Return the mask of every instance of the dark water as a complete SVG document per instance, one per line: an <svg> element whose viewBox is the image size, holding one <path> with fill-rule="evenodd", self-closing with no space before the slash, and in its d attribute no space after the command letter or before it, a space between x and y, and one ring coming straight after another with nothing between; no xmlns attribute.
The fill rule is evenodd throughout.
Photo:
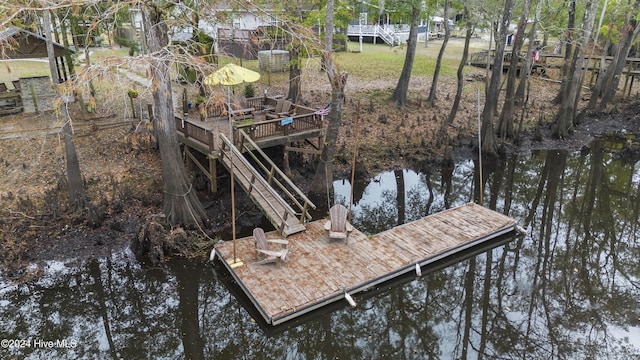
<svg viewBox="0 0 640 360"><path fill-rule="evenodd" d="M168 269L142 269L128 253L115 254L108 260L92 261L81 267L68 267L60 263L50 263L44 279L23 285L0 284L0 338L13 340L1 343L0 358L61 359L376 359L633 359L640 358L640 263L639 222L640 171L637 163L618 161L608 152L573 153L550 151L523 155L497 163L484 165L483 204L513 217L528 229L528 235L449 266L358 299L357 308L341 307L288 328L266 329L253 319L229 290L214 267L174 261ZM403 170L383 173L355 188L354 224L369 234L480 198L476 164L472 161L459 161L452 166L428 173ZM338 202L348 203L349 182L336 181Z"/></svg>

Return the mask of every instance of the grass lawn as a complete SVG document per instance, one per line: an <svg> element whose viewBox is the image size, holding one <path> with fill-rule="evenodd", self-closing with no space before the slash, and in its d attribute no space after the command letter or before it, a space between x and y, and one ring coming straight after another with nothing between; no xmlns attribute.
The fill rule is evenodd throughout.
<svg viewBox="0 0 640 360"><path fill-rule="evenodd" d="M115 46L110 48L108 47L95 48L91 48L90 55L89 55L92 63L96 63L106 59L110 57L128 57L129 49L125 47Z"/></svg>
<svg viewBox="0 0 640 360"><path fill-rule="evenodd" d="M347 42L348 51L337 53L337 64L342 70L346 71L362 81L382 80L386 81L398 79L402 70L406 53L406 47L391 47L384 44L363 44L361 53L359 42ZM46 61L28 60L7 60L0 63L0 82L6 82L11 89L10 81L20 77L39 76L49 76L49 68ZM412 72L412 76L432 76L435 68L436 60L442 44L442 40L433 40L426 45L420 42L416 49L416 54ZM451 38L446 48L440 73L443 77L455 76L462 54L464 43L464 38ZM92 63L97 64L109 57L128 57L128 48L110 47L92 49L90 55ZM263 73L260 82L269 87L274 84L283 84L288 82L288 71L280 73ZM227 59L221 58L220 66L232 61L255 71L259 71L259 65L257 60L249 60ZM319 57L303 59L303 71L314 71L319 68ZM472 41L470 53L476 52L485 48L486 44L476 41ZM473 71L472 68L465 71Z"/></svg>
<svg viewBox="0 0 640 360"><path fill-rule="evenodd" d="M406 47L392 47L382 44L370 44L364 43L362 52L359 52L359 42L348 42L348 51L337 53L337 63L341 69L363 80L397 80L402 70L406 53ZM429 41L426 48L422 42L417 47L411 76L429 76L433 75L438 54L442 44L442 40ZM463 52L464 38L452 38L446 47L440 72L441 76L455 76ZM288 72L283 73L263 74L261 81L268 81L266 76L271 76L271 81L277 82L288 79ZM310 69L318 69L319 58L303 59L303 67ZM244 60L242 66L259 72L258 60ZM486 48L482 43L475 41L470 46L469 53L481 51ZM468 69L465 71L474 71L474 69Z"/></svg>
<svg viewBox="0 0 640 360"><path fill-rule="evenodd" d="M16 80L21 77L48 76L50 75L49 65L46 59L27 59L25 60L4 60L0 61L0 82L7 83L8 87L11 88L10 83L12 80ZM128 48L113 47L115 48L97 48L91 51L91 58L92 62L96 63L101 61L108 57L126 57L128 54Z"/></svg>
<svg viewBox="0 0 640 360"><path fill-rule="evenodd" d="M0 82L6 83L9 88L12 88L11 81L16 80L21 77L48 76L50 73L48 63L49 62L36 60L6 60L0 62Z"/></svg>
<svg viewBox="0 0 640 360"><path fill-rule="evenodd" d="M338 53L338 62L344 70L361 78L370 79L391 78L396 79L400 76L406 55L406 47L391 47L384 45L363 44L363 52L359 52L359 43L349 41L348 46L350 52ZM425 75L432 75L434 71L438 54L443 41L430 41L426 48L422 42L418 44L413 66L412 75L418 76ZM451 39L445 50L440 74L444 76L455 75L463 50L463 39ZM479 49L471 49L470 52L479 51Z"/></svg>

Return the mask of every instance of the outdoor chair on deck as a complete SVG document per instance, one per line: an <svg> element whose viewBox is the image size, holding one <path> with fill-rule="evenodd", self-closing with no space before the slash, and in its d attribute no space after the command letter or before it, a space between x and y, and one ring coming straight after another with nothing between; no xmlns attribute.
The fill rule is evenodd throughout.
<svg viewBox="0 0 640 360"><path fill-rule="evenodd" d="M266 239L266 238L263 228L255 228L253 233L256 243L256 248L258 259L257 264L266 264L275 262L278 264L285 261L288 255L288 248L287 250L288 241L283 239ZM269 244L280 244L283 248L276 250L270 249Z"/></svg>
<svg viewBox="0 0 640 360"><path fill-rule="evenodd" d="M275 109L273 113L267 113L267 117L271 119L275 119L282 118L289 116L289 113L293 104L289 100L283 99L278 99Z"/></svg>
<svg viewBox="0 0 640 360"><path fill-rule="evenodd" d="M325 230L329 231L329 240L345 240L346 244L349 233L355 229L347 220L348 211L346 207L340 204L335 204L330 210L329 214L330 216L330 220L326 222L324 226Z"/></svg>

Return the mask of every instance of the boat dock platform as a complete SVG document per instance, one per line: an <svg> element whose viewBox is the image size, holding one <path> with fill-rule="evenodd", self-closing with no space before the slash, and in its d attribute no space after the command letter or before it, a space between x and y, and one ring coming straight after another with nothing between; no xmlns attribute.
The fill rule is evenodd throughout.
<svg viewBox="0 0 640 360"><path fill-rule="evenodd" d="M256 264L257 258L255 243L252 236L235 240L236 257L242 261L242 266L235 267L230 264L234 258L234 245L232 241L221 242L214 247L215 255L225 267L267 323L275 326L339 301L355 305L354 296L377 285L411 273L421 275L422 268L516 230L516 220L472 202L458 207L443 211L371 236L366 235L356 229L351 232L347 241L330 240L324 226L326 219L307 223L307 230L287 237L289 253L287 261L281 264ZM266 234L267 239L282 239L276 230Z"/></svg>

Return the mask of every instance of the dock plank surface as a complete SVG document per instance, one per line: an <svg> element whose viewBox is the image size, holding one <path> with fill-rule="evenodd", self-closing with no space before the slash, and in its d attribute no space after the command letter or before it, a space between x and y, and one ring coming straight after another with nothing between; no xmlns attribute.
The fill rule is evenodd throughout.
<svg viewBox="0 0 640 360"><path fill-rule="evenodd" d="M228 265L227 259L233 259L233 243L229 241L218 244L215 248L216 254L268 323L276 325L333 302L343 300L345 291L353 294L414 270L416 264L423 266L511 231L515 230L515 220L492 210L472 203L441 212L391 229L369 237L356 229L350 235L346 244L342 241L329 241L327 231L323 229L326 219L307 224L307 230L288 237L290 254L287 262L281 265L272 264L266 265L255 264L257 257L253 237L236 239L236 255L245 265L234 268ZM266 234L268 239L282 238L274 231Z"/></svg>

